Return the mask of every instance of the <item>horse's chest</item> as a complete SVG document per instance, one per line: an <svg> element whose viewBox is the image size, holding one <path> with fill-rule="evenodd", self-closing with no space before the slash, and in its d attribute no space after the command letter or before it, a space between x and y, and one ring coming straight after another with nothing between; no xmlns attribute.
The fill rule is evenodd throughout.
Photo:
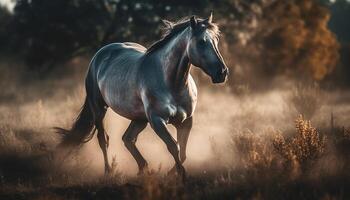
<svg viewBox="0 0 350 200"><path fill-rule="evenodd" d="M194 111L196 102L193 99L189 98L184 98L179 101L175 102L172 106L173 107L175 112L170 116L169 120L171 123L175 123L182 122L186 119L192 116L192 115Z"/></svg>
<svg viewBox="0 0 350 200"><path fill-rule="evenodd" d="M171 114L169 118L169 122L172 123L180 123L184 121L188 116L189 114L190 116L190 112L189 112L186 110L181 106L175 106L173 107L174 112L172 113Z"/></svg>

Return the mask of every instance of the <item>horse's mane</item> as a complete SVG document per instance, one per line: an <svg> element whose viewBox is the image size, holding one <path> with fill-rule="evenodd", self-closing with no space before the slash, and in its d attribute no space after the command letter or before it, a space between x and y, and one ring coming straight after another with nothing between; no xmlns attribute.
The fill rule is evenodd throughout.
<svg viewBox="0 0 350 200"><path fill-rule="evenodd" d="M161 39L152 44L147 50L146 53L149 53L154 51L160 48L164 45L172 38L183 31L185 29L189 26L190 26L190 18L188 17L175 22L167 21L168 20L163 20L163 22L165 26L162 28L164 32ZM220 33L217 24L213 23L209 23L207 27L207 31L208 29L213 37L218 37ZM205 19L197 18L197 22L201 22Z"/></svg>

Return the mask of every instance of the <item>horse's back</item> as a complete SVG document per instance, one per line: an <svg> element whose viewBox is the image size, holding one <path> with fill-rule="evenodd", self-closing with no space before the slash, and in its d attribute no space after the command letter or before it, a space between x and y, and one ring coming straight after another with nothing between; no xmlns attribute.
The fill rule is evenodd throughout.
<svg viewBox="0 0 350 200"><path fill-rule="evenodd" d="M91 67L95 68L98 82L105 80L107 78L114 77L113 81L114 80L125 77L131 73L132 71L136 70L137 64L140 60L147 48L135 43L128 42L124 43L113 43L105 46L100 49L95 55L93 59Z"/></svg>
<svg viewBox="0 0 350 200"><path fill-rule="evenodd" d="M146 48L139 44L130 42L125 42L127 43L113 43L105 46L100 49L95 55L92 61L98 65L99 65L99 70L104 67L109 67L110 65L106 66L102 66L100 65L104 62L108 62L108 64L119 63L117 62L124 59L128 59L128 62L136 61L138 57L139 58L143 56L146 50Z"/></svg>
<svg viewBox="0 0 350 200"><path fill-rule="evenodd" d="M114 111L123 116L129 118L139 118L144 116L143 106L138 94L137 77L140 62L146 50L146 48L141 45L134 43L128 42L126 43L115 43L107 45L99 50L93 58L90 68L93 68L97 81L98 86L105 101Z"/></svg>

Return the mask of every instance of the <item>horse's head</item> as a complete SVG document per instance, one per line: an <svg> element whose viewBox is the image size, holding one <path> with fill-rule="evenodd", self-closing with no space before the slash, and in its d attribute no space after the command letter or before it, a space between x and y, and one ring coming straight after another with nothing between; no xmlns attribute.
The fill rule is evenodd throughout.
<svg viewBox="0 0 350 200"><path fill-rule="evenodd" d="M191 38L188 44L187 49L188 56L190 61L193 65L202 69L205 73L211 77L213 83L221 83L225 81L228 75L228 69L218 49L219 33L218 29L216 25L212 23L212 13L207 19L201 20L197 20L194 16L190 18L191 32Z"/></svg>

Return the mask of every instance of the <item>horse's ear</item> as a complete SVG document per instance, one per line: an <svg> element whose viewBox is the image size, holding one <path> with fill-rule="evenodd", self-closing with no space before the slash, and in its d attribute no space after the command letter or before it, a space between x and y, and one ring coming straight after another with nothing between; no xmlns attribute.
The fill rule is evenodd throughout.
<svg viewBox="0 0 350 200"><path fill-rule="evenodd" d="M203 20L203 23L206 24L210 24L212 22L213 16L213 12L211 11L210 15L207 19Z"/></svg>
<svg viewBox="0 0 350 200"><path fill-rule="evenodd" d="M213 19L213 11L211 11L210 16L208 18L208 22L211 23Z"/></svg>
<svg viewBox="0 0 350 200"><path fill-rule="evenodd" d="M196 20L195 16L192 16L190 19L190 24L192 29L196 29L195 28L197 25L197 18Z"/></svg>

